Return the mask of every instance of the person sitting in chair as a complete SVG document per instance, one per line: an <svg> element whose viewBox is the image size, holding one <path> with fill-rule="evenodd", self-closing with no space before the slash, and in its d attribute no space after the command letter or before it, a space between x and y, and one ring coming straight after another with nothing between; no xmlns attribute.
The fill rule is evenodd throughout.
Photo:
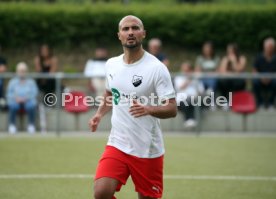
<svg viewBox="0 0 276 199"><path fill-rule="evenodd" d="M35 131L35 113L37 102L38 89L36 84L34 80L30 78L27 78L26 76L28 69L27 64L23 62L19 62L16 67L16 71L17 75L9 81L7 91L7 97L9 113L9 133L13 134L17 132L16 123L16 115L18 111L22 109L26 112L28 116L29 124L27 129L29 133L34 133Z"/></svg>

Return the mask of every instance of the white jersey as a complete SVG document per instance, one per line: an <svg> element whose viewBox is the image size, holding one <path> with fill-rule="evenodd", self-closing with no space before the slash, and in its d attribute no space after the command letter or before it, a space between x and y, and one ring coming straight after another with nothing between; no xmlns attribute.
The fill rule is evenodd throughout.
<svg viewBox="0 0 276 199"><path fill-rule="evenodd" d="M132 64L126 64L123 60L123 55L109 59L106 64L106 89L112 92L113 100L112 119L111 117L112 128L107 145L113 146L126 153L132 155L142 158L153 158L158 157L164 154L164 146L162 134L160 126L160 122L158 118L150 116L149 115L135 118L128 112L133 99L135 99L142 104L157 105L156 98L159 102L163 99L175 98L175 94L170 75L167 67L152 55L147 52L145 52L142 58L138 61Z"/></svg>

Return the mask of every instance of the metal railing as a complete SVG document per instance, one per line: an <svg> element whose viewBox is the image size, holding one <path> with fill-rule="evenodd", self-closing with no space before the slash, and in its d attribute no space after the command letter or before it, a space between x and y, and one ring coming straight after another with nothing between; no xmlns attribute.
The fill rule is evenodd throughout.
<svg viewBox="0 0 276 199"><path fill-rule="evenodd" d="M227 74L222 74L214 73L210 74L202 73L197 73L186 75L181 74L183 73L171 73L171 77L173 78L180 75L184 76L188 76L195 79L215 78L218 79L229 79L233 78L238 79L236 78L243 79L261 79L263 78L276 79L276 73L243 73L235 74L237 73ZM82 73L73 73L75 74L58 72L56 73L29 73L25 76L35 79L55 79L56 85L55 93L58 97L62 92L61 87L62 83L61 85L62 80L67 79L91 79L91 77L86 76ZM60 133L60 108L56 108L55 110L56 112L56 133L59 137ZM196 106L196 121L197 119L199 125L197 126L196 131L198 134L201 130L201 125L200 110L199 106ZM16 76L16 73L0 73L0 78L3 79L8 79L12 78ZM57 103L58 107L60 107L61 104L61 98L57 97Z"/></svg>

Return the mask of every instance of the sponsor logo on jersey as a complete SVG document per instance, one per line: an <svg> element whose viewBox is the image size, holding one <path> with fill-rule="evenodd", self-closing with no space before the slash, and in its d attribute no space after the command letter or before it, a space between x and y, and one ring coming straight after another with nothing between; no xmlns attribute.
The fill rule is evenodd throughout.
<svg viewBox="0 0 276 199"><path fill-rule="evenodd" d="M113 99L115 105L118 105L120 100L120 96L121 96L119 91L117 89L113 88L111 88Z"/></svg>

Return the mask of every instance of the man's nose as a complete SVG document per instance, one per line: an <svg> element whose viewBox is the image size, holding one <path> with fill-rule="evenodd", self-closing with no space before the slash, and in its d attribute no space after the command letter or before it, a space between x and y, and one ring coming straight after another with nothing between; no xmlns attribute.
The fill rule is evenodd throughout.
<svg viewBox="0 0 276 199"><path fill-rule="evenodd" d="M132 36L133 34L133 29L130 28L128 32L129 36Z"/></svg>

